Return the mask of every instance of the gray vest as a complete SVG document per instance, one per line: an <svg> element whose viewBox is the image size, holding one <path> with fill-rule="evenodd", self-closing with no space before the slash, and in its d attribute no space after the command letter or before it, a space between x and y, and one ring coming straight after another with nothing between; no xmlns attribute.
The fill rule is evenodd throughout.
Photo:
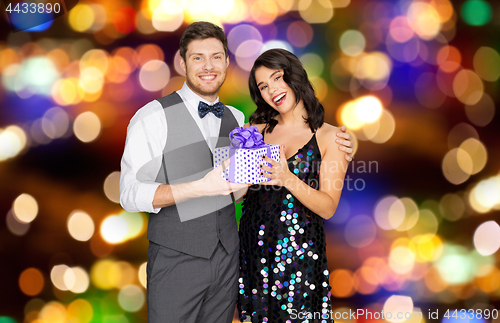
<svg viewBox="0 0 500 323"><path fill-rule="evenodd" d="M234 252L237 248L239 242L233 194L225 196L205 197L191 199L184 202L162 208L158 214L150 213L147 238L157 244L198 257L210 258L220 240L227 252ZM161 167L155 182L173 184L189 182L201 179L213 168L213 155L201 131L179 95L174 91L173 93L157 100L162 104L167 122L167 141L164 149ZM221 120L221 126L216 148L229 145L229 132L238 126L237 122L231 111L226 108Z"/></svg>

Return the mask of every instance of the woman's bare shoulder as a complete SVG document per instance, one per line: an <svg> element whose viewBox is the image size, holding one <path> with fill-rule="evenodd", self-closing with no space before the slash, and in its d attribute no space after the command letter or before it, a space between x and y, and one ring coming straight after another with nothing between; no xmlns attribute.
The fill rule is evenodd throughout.
<svg viewBox="0 0 500 323"><path fill-rule="evenodd" d="M336 139L336 134L342 131L338 127L331 125L327 123L323 123L321 127L317 129L317 135L318 139L324 139L328 140L334 138L332 139Z"/></svg>
<svg viewBox="0 0 500 323"><path fill-rule="evenodd" d="M329 124L325 123L321 126L321 127L317 129L316 135L318 143L320 150L325 154L329 147L337 147L338 145L336 142L337 136L336 134L341 131L339 128Z"/></svg>

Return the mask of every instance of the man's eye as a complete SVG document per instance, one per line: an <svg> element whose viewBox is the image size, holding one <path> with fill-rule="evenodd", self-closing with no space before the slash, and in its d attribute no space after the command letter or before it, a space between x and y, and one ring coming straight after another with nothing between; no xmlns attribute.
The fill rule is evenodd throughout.
<svg viewBox="0 0 500 323"><path fill-rule="evenodd" d="M222 57L218 56L215 56L216 59L220 59Z"/></svg>
<svg viewBox="0 0 500 323"><path fill-rule="evenodd" d="M196 60L200 60L202 58L198 57L193 58Z"/></svg>

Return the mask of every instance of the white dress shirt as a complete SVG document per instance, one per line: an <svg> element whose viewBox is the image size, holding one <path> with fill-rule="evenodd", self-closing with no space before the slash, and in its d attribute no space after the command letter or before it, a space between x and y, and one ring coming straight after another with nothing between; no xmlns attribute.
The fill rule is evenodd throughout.
<svg viewBox="0 0 500 323"><path fill-rule="evenodd" d="M167 124L162 105L156 100L150 102L137 111L128 125L125 147L121 162L120 195L120 203L124 209L130 212L147 212L158 213L161 208L153 208L153 201L156 190L161 183L154 182L161 166L163 152L167 139ZM199 100L211 105L219 102L219 97L213 102L209 102L196 94L184 83L183 87L177 92L183 100L188 110L198 126L212 152L215 147L221 124L221 120L212 113L208 113L203 119L198 116L198 108ZM244 126L244 114L235 108L226 105L232 112L239 126ZM140 180L138 175L139 169L141 173ZM148 174L144 179L144 174Z"/></svg>

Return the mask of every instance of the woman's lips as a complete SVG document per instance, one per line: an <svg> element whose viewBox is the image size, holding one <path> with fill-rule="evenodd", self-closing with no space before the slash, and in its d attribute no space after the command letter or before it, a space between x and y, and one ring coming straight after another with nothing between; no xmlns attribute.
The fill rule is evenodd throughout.
<svg viewBox="0 0 500 323"><path fill-rule="evenodd" d="M276 106L279 106L283 104L286 99L286 92L282 93L278 95L273 98L273 101ZM278 101L275 101L276 98L278 98Z"/></svg>

